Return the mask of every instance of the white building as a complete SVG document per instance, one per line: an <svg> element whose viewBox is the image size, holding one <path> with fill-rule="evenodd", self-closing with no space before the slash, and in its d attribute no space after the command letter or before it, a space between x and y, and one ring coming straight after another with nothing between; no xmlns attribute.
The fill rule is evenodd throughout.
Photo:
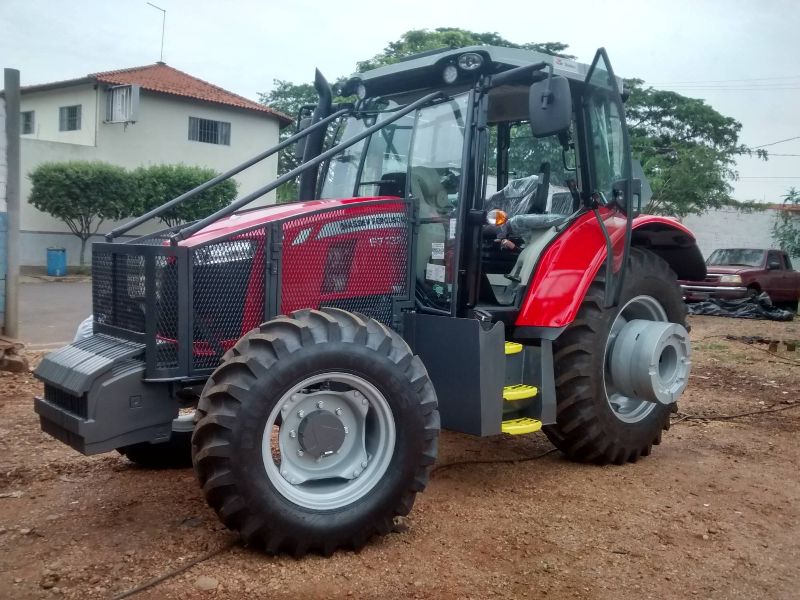
<svg viewBox="0 0 800 600"><path fill-rule="evenodd" d="M700 215L689 215L681 220L695 235L702 254L706 259L715 249L724 248L778 248L779 246L773 235L773 225L779 213L787 209L778 203L765 206L763 210L749 211L740 211L733 207L716 209ZM800 257L793 257L793 262L800 259Z"/></svg>
<svg viewBox="0 0 800 600"><path fill-rule="evenodd" d="M43 162L75 160L99 160L129 168L153 164L185 164L206 167L222 172L278 143L279 129L292 121L288 116L161 63L147 66L93 74L73 80L23 87L21 99L21 126L22 198L27 199L30 192L29 173ZM46 258L46 248L51 246L66 247L69 264L78 264L79 239L71 234L64 223L24 202L21 211L21 265L44 265ZM240 197L276 178L278 159L275 155L235 176ZM101 233L110 230L115 224L108 222L101 227ZM264 202L275 201L272 194Z"/></svg>

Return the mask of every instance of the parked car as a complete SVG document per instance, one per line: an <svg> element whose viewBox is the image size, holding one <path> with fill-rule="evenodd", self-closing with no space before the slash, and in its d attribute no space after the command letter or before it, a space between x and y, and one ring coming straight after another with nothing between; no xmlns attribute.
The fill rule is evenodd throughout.
<svg viewBox="0 0 800 600"><path fill-rule="evenodd" d="M756 295L766 291L774 303L797 303L800 298L800 273L793 270L790 258L787 253L780 250L765 249L728 248L714 250L707 260L707 277L701 281L680 281L686 301L697 301L712 297L724 299L736 299Z"/></svg>

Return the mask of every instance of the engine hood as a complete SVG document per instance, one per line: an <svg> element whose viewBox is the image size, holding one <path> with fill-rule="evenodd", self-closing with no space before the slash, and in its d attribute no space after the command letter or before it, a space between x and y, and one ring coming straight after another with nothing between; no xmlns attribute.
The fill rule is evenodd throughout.
<svg viewBox="0 0 800 600"><path fill-rule="evenodd" d="M247 231L260 225L282 220L291 217L295 217L341 206L347 206L377 200L391 200L397 198L393 196L380 196L378 197L365 197L342 199L330 199L270 205L265 207L240 212L219 220L198 232L180 243L181 246L192 247L210 242L219 238L223 238L235 233Z"/></svg>
<svg viewBox="0 0 800 600"><path fill-rule="evenodd" d="M707 265L707 271L709 275L718 274L740 274L747 271L757 270L760 267L753 267L738 265Z"/></svg>

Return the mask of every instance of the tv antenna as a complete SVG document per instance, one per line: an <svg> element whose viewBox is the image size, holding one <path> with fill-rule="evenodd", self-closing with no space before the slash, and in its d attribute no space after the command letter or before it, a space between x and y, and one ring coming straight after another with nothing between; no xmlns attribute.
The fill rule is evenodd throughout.
<svg viewBox="0 0 800 600"><path fill-rule="evenodd" d="M163 63L164 36L165 32L165 26L166 10L149 2L145 2L150 6L162 12L162 26L161 45L161 49L159 62Z"/></svg>

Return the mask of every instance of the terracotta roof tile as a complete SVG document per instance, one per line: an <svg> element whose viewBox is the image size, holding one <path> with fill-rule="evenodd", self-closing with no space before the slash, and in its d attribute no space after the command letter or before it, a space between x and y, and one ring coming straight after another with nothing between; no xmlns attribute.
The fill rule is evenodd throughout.
<svg viewBox="0 0 800 600"><path fill-rule="evenodd" d="M118 70L90 74L89 77L99 82L114 85L138 85L145 90L195 99L269 114L279 119L283 125L292 123L292 118L281 112L233 93L222 88L190 75L163 63Z"/></svg>

